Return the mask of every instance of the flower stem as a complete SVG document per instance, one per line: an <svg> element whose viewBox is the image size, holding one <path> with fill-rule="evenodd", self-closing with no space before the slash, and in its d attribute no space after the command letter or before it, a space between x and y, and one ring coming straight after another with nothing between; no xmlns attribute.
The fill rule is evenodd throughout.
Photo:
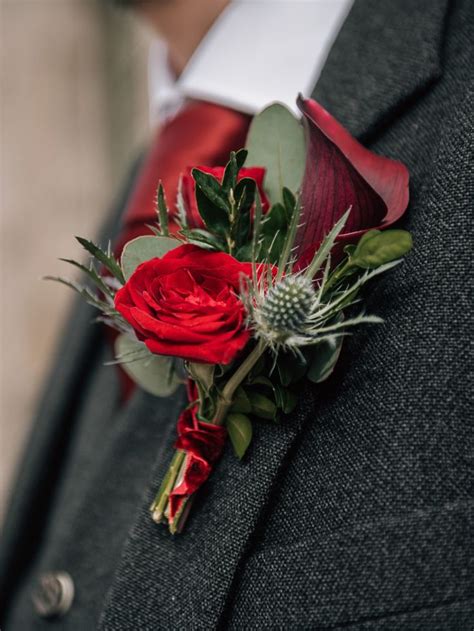
<svg viewBox="0 0 474 631"><path fill-rule="evenodd" d="M242 363L226 384L219 399L214 418L212 422L217 425L222 425L225 420L228 410L232 404L235 392L245 378L258 361L266 349L265 342L259 341L254 349Z"/></svg>
<svg viewBox="0 0 474 631"><path fill-rule="evenodd" d="M162 522L168 502L169 496L172 491L185 459L185 451L177 450L174 455L170 465L157 494L150 508L152 514L152 518L157 524Z"/></svg>
<svg viewBox="0 0 474 631"><path fill-rule="evenodd" d="M216 411L212 423L216 425L223 425L228 411L233 402L235 392L266 350L265 342L259 341L254 349L245 359L226 384L218 401ZM155 522L159 523L167 518L168 501L170 493L179 485L185 470L186 463L185 458L185 452L177 450L155 499L151 507L152 517ZM180 533L183 529L189 513L194 496L188 496L183 498L178 512L169 523L169 529L172 534Z"/></svg>

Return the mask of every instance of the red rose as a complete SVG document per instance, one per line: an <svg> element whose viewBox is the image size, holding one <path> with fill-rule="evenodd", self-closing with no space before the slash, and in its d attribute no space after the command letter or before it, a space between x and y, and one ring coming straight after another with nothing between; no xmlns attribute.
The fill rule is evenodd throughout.
<svg viewBox="0 0 474 631"><path fill-rule="evenodd" d="M178 247L163 256L142 263L115 296L116 309L134 329L139 339L144 342L152 353L179 357L189 361L217 364L229 364L247 344L250 334L245 325L245 309L238 295L241 274L251 277L251 263L242 263L225 253L205 250L193 245L187 244Z"/></svg>
<svg viewBox="0 0 474 631"><path fill-rule="evenodd" d="M372 229L384 229L398 220L407 209L409 197L409 172L401 162L378 155L363 146L321 106L315 101L299 97L298 102L307 129L308 143L306 166L301 193L301 225L296 238L297 249L300 264L308 264L323 239L347 210L351 209L346 225L337 240L338 246L332 256L334 262L341 255L343 245L357 242L364 233Z"/></svg>
<svg viewBox="0 0 474 631"><path fill-rule="evenodd" d="M204 228L205 226L199 213L196 197L196 184L194 179L191 174L192 169L196 168L199 170L212 175L221 183L225 172L225 167L214 167L198 166L188 168L186 172L182 175L182 194L188 223L191 228ZM264 214L269 209L269 202L264 191L263 185L266 169L262 167L253 167L249 168L244 168L240 169L237 182L244 178L250 178L255 180L262 202L262 210Z"/></svg>

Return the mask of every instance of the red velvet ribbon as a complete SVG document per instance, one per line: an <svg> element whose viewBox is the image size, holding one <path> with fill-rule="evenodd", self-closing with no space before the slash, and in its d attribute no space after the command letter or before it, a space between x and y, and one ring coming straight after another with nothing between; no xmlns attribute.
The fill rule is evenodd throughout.
<svg viewBox="0 0 474 631"><path fill-rule="evenodd" d="M188 395L190 402L195 402L180 415L177 426L178 438L175 444L175 448L186 452L185 468L181 483L171 493L169 499L169 520L172 521L179 510L184 500L197 491L208 478L215 463L221 455L224 447L227 434L225 427L201 421L198 417L197 389L193 381L188 381Z"/></svg>

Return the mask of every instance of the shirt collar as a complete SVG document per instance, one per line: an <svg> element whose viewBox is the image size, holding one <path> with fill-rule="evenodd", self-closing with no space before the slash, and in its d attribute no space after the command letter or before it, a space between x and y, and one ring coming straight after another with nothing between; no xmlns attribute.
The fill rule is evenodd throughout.
<svg viewBox="0 0 474 631"><path fill-rule="evenodd" d="M151 45L149 70L150 104L152 124L172 116L187 98L206 100L252 114L258 112L271 102L280 101L296 112L296 97L299 92L309 96L318 78L330 49L352 5L353 0L233 0L211 28L195 52L179 79L175 80L167 64L166 49L163 43L157 40Z"/></svg>

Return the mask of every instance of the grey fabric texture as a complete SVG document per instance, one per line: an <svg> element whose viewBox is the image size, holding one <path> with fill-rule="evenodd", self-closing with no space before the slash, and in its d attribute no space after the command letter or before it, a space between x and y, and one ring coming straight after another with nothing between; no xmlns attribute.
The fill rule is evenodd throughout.
<svg viewBox="0 0 474 631"><path fill-rule="evenodd" d="M375 151L403 160L411 172L411 204L401 225L413 232L416 247L405 263L372 287L366 296L369 310L384 317L385 325L360 331L346 343L337 370L326 384L307 388L295 413L278 426L259 423L246 461L238 463L229 447L195 505L185 534L176 538L151 522L147 508L169 462L178 412L184 403L183 392L163 401L138 391L125 408L118 409L116 372L102 365L109 352L100 333L89 333L90 311L78 306L73 336L65 343L30 445L5 532L3 574L9 594L5 629L14 631L50 629L51 623L35 617L30 601L30 592L40 572L62 568L73 576L77 596L71 611L53 626L61 630L80 631L99 627L102 631L173 629L353 629L469 631L474 627L474 442L472 396L472 206L474 197L472 48L473 10L472 1L422 0L356 0L316 87L315 97Z"/></svg>

